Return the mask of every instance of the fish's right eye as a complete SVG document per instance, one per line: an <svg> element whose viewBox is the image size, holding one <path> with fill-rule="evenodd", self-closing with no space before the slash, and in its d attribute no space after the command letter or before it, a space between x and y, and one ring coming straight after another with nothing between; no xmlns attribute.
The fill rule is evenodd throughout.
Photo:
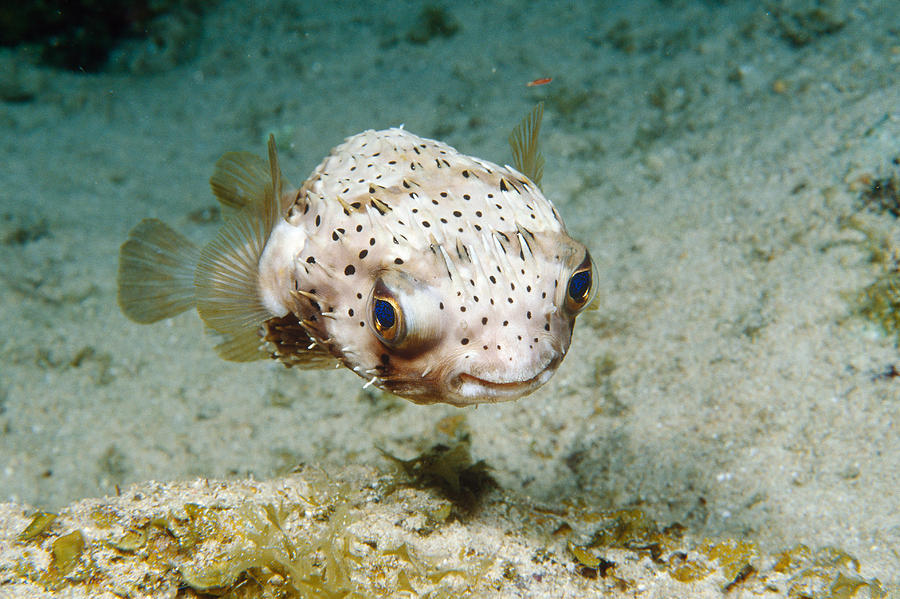
<svg viewBox="0 0 900 599"><path fill-rule="evenodd" d="M411 355L430 348L441 339L444 327L443 315L440 308L440 298L432 287L422 283L410 275L401 271L389 270L382 273L376 280L370 295L367 308L369 325L373 333L382 344L399 355Z"/></svg>

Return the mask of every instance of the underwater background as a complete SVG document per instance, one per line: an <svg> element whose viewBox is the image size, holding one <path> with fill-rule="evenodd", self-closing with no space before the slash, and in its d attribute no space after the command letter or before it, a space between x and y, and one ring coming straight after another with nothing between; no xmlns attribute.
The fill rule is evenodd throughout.
<svg viewBox="0 0 900 599"><path fill-rule="evenodd" d="M142 481L275 479L310 465L330 473L355 465L385 470L430 450L453 434L490 473L492 490L542 504L590 506L598 510L637 508L663 526L678 523L697 538L745 539L769 553L790 546L837 547L857 558L860 580L900 585L900 274L900 4L895 0L650 0L607 2L328 2L222 0L207 2L88 2L72 13L65 3L34 2L0 10L0 502L23 515L33 508L55 511L84 498L109 496ZM264 153L266 137L276 135L283 174L298 186L333 146L358 131L398 126L499 164L512 162L506 136L537 102L543 102L544 192L562 214L572 236L588 244L599 274L599 310L580 315L569 355L548 385L514 403L465 408L419 406L368 388L350 371L304 371L266 362L223 363L193 311L148 328L128 321L115 305L118 249L130 228L146 217L161 218L199 244L211 239L222 219L207 182L217 157L229 149ZM573 597L597 582L580 576Z"/></svg>

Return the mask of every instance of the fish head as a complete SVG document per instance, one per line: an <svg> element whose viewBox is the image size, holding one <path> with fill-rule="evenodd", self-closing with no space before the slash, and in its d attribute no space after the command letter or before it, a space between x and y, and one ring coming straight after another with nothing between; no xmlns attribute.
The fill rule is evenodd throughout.
<svg viewBox="0 0 900 599"><path fill-rule="evenodd" d="M336 317L325 321L326 337L337 341L334 350L347 365L371 380L374 385L418 403L442 402L460 406L513 400L536 390L552 377L569 348L576 316L589 304L596 288L594 268L585 246L563 234L524 232L521 237L496 238L493 232L482 237L482 247L459 247L448 253L442 245L400 261L385 260L363 275L367 282L352 289L326 289L345 297L355 291L359 307L335 310Z"/></svg>

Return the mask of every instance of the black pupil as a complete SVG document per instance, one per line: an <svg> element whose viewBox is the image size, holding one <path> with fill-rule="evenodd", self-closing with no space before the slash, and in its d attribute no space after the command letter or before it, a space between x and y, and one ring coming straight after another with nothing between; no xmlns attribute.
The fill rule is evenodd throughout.
<svg viewBox="0 0 900 599"><path fill-rule="evenodd" d="M393 307L390 302L380 299L376 299L374 303L373 313L377 324L385 329L389 329L395 325L395 312Z"/></svg>
<svg viewBox="0 0 900 599"><path fill-rule="evenodd" d="M568 293L571 298L576 301L583 301L587 296L591 283L591 275L590 271L582 271L574 274L569 281L568 289Z"/></svg>

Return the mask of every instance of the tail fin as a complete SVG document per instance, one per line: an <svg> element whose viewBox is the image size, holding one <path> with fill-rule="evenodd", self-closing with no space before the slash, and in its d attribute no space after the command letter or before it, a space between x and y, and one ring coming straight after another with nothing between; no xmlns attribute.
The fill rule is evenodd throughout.
<svg viewBox="0 0 900 599"><path fill-rule="evenodd" d="M196 270L194 280L197 291L197 308L203 321L224 339L215 347L222 358L233 361L249 361L266 357L267 353L261 349L259 326L272 316L263 305L258 289L259 261L272 230L280 217L281 179L274 139L269 137L269 168L264 170L256 160L247 160L248 155L235 153L227 156L218 164L213 186L218 188L217 195L222 203L242 209L226 221L216 238L203 248ZM262 196L259 200L248 195L253 189L262 189ZM266 183L260 183L261 176L266 176Z"/></svg>
<svg viewBox="0 0 900 599"><path fill-rule="evenodd" d="M129 232L128 240L121 246L118 275L118 303L124 314L133 321L146 324L174 316L195 306L196 302L193 280L195 267L200 257L200 249L188 239L157 219L145 219Z"/></svg>

